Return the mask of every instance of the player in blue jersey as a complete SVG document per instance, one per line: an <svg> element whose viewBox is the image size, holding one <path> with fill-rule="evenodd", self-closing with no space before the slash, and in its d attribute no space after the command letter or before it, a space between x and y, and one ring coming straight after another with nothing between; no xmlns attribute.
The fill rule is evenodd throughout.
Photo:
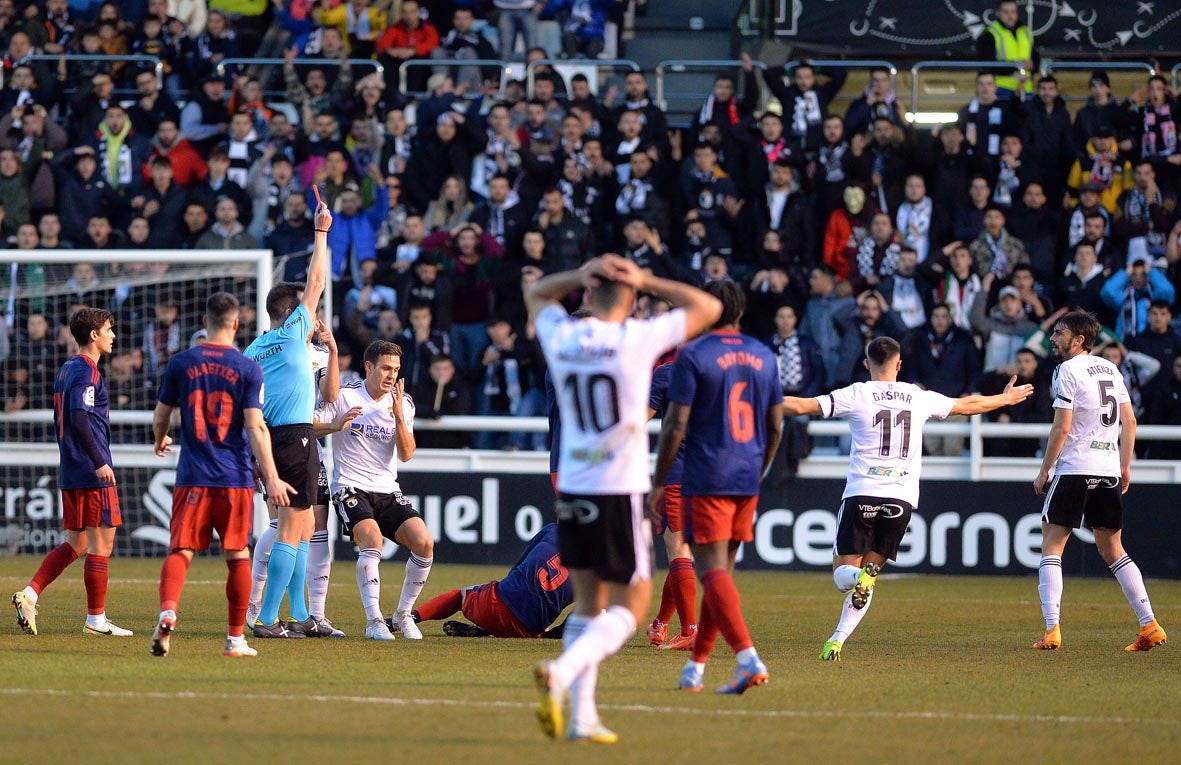
<svg viewBox="0 0 1181 765"><path fill-rule="evenodd" d="M83 307L70 316L70 332L79 346L79 353L64 364L54 383L54 422L60 455L59 486L61 490L63 523L68 540L50 551L27 586L11 597L19 626L28 634L37 635L36 616L38 595L81 555L86 554L84 576L88 614L83 631L88 634L128 637L134 633L113 624L106 618L105 605L108 583L108 566L116 531L122 520L111 455L108 392L97 364L102 356L112 352L115 335L110 311Z"/></svg>
<svg viewBox="0 0 1181 765"><path fill-rule="evenodd" d="M568 571L561 563L558 547L557 524L551 523L543 527L529 542L525 550L504 578L443 593L421 605L413 613L416 622L444 619L460 611L472 624L448 620L443 624L444 634L457 637L556 638L561 637L561 626L550 628L566 608L573 602L574 594Z"/></svg>
<svg viewBox="0 0 1181 765"><path fill-rule="evenodd" d="M678 451L664 483L659 515L650 518L655 528L663 537L670 568L664 582L658 613L646 631L650 644L664 650L690 650L696 638L697 628L695 579L690 547L684 536L684 519L681 492L684 446ZM673 363L665 363L653 371L649 401L649 415L665 417L668 391L672 378ZM667 627L674 612L679 616L681 632L667 641Z"/></svg>
<svg viewBox="0 0 1181 765"><path fill-rule="evenodd" d="M739 333L738 326L746 304L742 291L732 282L711 282L704 289L722 302L723 310L711 333L684 348L674 365L660 440L649 515L660 505L662 490L681 444L685 443L682 492L686 513L685 536L691 542L695 566L704 589L697 639L679 682L680 689L697 692L702 689L704 668L720 630L739 662L730 682L718 688L716 693L741 694L749 687L767 682L769 676L745 625L732 575L738 546L753 539L753 521L761 479L770 465L780 440L782 425L782 395L775 358L763 342Z"/></svg>
<svg viewBox="0 0 1181 765"><path fill-rule="evenodd" d="M171 358L161 381L153 422L155 450L160 457L171 451L170 423L173 410L179 407L181 415L181 448L172 506L170 553L163 563L159 588L161 613L149 648L153 656L167 656L177 620L178 602L194 552L207 549L216 529L227 563L228 632L223 655L236 657L258 655L245 641L244 632L250 584L248 544L254 509L254 485L251 452L271 498L280 506L286 506L293 488L279 479L271 453L270 441L262 413L262 369L232 346L239 324L239 303L232 294L220 292L208 297L205 316L206 338L198 345Z"/></svg>
<svg viewBox="0 0 1181 765"><path fill-rule="evenodd" d="M312 425L315 411L315 384L311 375L308 343L313 331L316 311L326 283L328 259L327 234L333 219L329 209L323 203L316 208L314 245L305 285L283 282L275 285L267 295L266 306L271 327L246 348L246 355L261 364L267 394L263 399L263 414L271 435L273 459L280 478L293 487L287 506L279 506L279 523L267 567L267 586L253 631L256 637L274 638L331 636L332 631L309 615L305 593L306 563L314 522L311 507L316 496L319 465ZM291 621L285 624L278 619L279 606L286 590L291 610Z"/></svg>

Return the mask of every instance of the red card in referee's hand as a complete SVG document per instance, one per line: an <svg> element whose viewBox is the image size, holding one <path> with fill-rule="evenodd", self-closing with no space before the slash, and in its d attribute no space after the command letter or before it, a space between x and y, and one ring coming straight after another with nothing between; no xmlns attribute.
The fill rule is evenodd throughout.
<svg viewBox="0 0 1181 765"><path fill-rule="evenodd" d="M316 198L318 207L323 205L322 199L317 184L313 184L312 189Z"/></svg>

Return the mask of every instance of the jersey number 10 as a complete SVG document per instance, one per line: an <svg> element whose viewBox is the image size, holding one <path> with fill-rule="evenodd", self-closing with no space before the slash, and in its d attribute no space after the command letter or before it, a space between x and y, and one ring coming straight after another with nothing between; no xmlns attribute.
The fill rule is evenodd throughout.
<svg viewBox="0 0 1181 765"><path fill-rule="evenodd" d="M891 410L883 409L874 414L873 427L881 426L881 431L879 455L883 457L891 456L893 443L892 438ZM911 413L908 409L898 412L893 419L893 426L902 426L901 458L905 459L908 457L911 434Z"/></svg>
<svg viewBox="0 0 1181 765"><path fill-rule="evenodd" d="M574 404L578 428L582 431L602 432L618 424L620 417L617 387L615 380L607 374L598 373L587 375L568 374L562 381L562 387L567 390Z"/></svg>

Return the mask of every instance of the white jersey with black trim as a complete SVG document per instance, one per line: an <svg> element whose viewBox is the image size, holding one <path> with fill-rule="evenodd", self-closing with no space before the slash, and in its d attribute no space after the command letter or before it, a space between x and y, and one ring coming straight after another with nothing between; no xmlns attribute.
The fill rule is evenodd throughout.
<svg viewBox="0 0 1181 765"><path fill-rule="evenodd" d="M843 498L860 495L903 500L917 507L918 503L923 441L922 430L927 419L944 419L954 405L953 399L908 383L871 381L854 384L816 398L824 418L841 417L849 421L852 438L851 461Z"/></svg>
<svg viewBox="0 0 1181 765"><path fill-rule="evenodd" d="M1120 405L1131 401L1120 370L1105 358L1088 354L1081 354L1060 363L1054 371L1051 388L1054 408L1073 410L1071 425L1054 468L1055 475L1076 474L1114 477L1120 475L1119 439L1121 431Z"/></svg>
<svg viewBox="0 0 1181 765"><path fill-rule="evenodd" d="M317 409L323 405L323 400L320 390L320 381L325 373L329 358L328 347L309 342L308 349L315 386L315 395ZM321 463L325 460L323 450L319 438L316 442L317 456Z"/></svg>
<svg viewBox="0 0 1181 765"><path fill-rule="evenodd" d="M369 394L362 380L342 387L336 401L322 405L316 414L317 421L323 423L330 422L354 407L361 407L362 413L344 430L331 435L333 452L332 490L350 487L370 492L387 494L401 491L398 481L398 460L395 436L397 425L393 412L393 395L388 394L375 401ZM406 423L412 434L415 407L410 395L403 395L403 412Z"/></svg>
<svg viewBox="0 0 1181 765"><path fill-rule="evenodd" d="M553 379L562 424L558 479L558 490L569 494L612 495L646 492L651 489L646 428L652 368L659 356L683 342L686 334L686 313L681 308L648 320L629 319L621 324L602 321L596 318L572 319L561 306L551 306L538 313L535 329Z"/></svg>

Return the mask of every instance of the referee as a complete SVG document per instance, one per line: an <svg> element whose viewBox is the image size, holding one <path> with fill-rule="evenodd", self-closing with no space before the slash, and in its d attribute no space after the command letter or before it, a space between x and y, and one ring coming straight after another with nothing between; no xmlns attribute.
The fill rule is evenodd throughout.
<svg viewBox="0 0 1181 765"><path fill-rule="evenodd" d="M267 568L268 584L252 634L261 638L298 638L325 635L307 611L305 592L306 563L312 522L311 506L315 495L319 466L312 426L315 404L315 384L309 370L309 341L315 326L314 317L326 283L328 259L327 235L334 219L323 202L316 207L314 245L305 285L281 281L270 290L265 303L271 327L246 348L246 355L262 365L264 387L263 414L270 431L274 461L280 478L294 488L289 506L278 508L278 528ZM292 621L285 625L278 620L278 611L285 590L289 595Z"/></svg>

